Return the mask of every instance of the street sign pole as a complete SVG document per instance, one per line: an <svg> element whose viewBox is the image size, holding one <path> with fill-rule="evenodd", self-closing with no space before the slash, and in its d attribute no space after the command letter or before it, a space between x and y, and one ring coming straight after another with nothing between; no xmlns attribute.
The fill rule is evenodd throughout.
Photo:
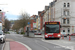
<svg viewBox="0 0 75 50"><path fill-rule="evenodd" d="M29 36L29 26L30 22L28 22L27 31L27 36Z"/></svg>
<svg viewBox="0 0 75 50"><path fill-rule="evenodd" d="M27 27L27 36L29 36L29 27Z"/></svg>

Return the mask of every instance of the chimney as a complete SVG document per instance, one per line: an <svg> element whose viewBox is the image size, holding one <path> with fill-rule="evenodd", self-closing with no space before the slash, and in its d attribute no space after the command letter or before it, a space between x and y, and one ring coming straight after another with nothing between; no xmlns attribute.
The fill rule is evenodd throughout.
<svg viewBox="0 0 75 50"><path fill-rule="evenodd" d="M38 16L41 12L43 11L38 11Z"/></svg>
<svg viewBox="0 0 75 50"><path fill-rule="evenodd" d="M48 10L49 8L49 6L45 6L45 10Z"/></svg>

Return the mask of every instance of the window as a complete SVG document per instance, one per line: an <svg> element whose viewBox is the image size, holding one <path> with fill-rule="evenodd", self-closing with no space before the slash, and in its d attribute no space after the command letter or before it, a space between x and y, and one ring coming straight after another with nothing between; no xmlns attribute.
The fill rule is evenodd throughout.
<svg viewBox="0 0 75 50"><path fill-rule="evenodd" d="M67 24L69 24L69 19L67 19Z"/></svg>
<svg viewBox="0 0 75 50"><path fill-rule="evenodd" d="M66 11L64 11L64 15L66 15Z"/></svg>
<svg viewBox="0 0 75 50"><path fill-rule="evenodd" d="M66 7L66 3L64 3L64 7Z"/></svg>
<svg viewBox="0 0 75 50"><path fill-rule="evenodd" d="M67 3L67 7L70 7L70 5L71 4Z"/></svg>
<svg viewBox="0 0 75 50"><path fill-rule="evenodd" d="M69 11L67 11L67 15L69 15Z"/></svg>
<svg viewBox="0 0 75 50"><path fill-rule="evenodd" d="M36 19L34 19L34 22L36 22Z"/></svg>
<svg viewBox="0 0 75 50"><path fill-rule="evenodd" d="M69 34L70 30L68 27L68 32Z"/></svg>
<svg viewBox="0 0 75 50"><path fill-rule="evenodd" d="M63 19L63 24L66 24L66 19Z"/></svg>
<svg viewBox="0 0 75 50"><path fill-rule="evenodd" d="M62 31L65 32L65 30Z"/></svg>
<svg viewBox="0 0 75 50"><path fill-rule="evenodd" d="M69 15L69 11L68 10L64 10L63 15L66 15L64 16Z"/></svg>

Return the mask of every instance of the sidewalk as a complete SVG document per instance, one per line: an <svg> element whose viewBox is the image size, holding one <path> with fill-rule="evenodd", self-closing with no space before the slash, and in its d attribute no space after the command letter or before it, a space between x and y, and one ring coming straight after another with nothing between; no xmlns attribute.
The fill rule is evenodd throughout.
<svg viewBox="0 0 75 50"><path fill-rule="evenodd" d="M6 42L4 48L4 50L28 50L25 46L19 43L19 42L12 41L10 42Z"/></svg>

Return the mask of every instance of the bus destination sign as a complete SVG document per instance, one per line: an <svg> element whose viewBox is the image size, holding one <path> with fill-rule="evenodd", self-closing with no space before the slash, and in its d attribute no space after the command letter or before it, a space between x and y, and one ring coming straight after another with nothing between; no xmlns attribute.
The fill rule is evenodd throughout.
<svg viewBox="0 0 75 50"><path fill-rule="evenodd" d="M45 24L59 24L59 22L48 22Z"/></svg>

